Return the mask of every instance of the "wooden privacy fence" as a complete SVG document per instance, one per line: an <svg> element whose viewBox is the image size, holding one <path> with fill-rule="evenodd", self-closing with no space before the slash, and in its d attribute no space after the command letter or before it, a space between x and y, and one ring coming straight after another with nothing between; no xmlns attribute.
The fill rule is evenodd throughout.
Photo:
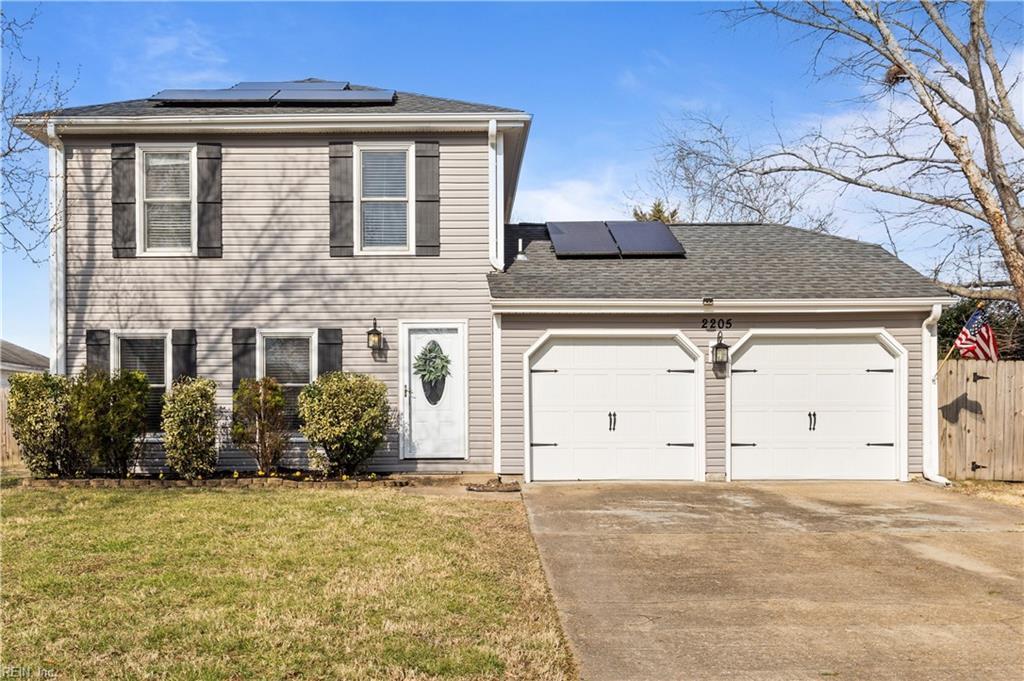
<svg viewBox="0 0 1024 681"><path fill-rule="evenodd" d="M1024 481L1024 361L1009 361L989 362L978 360L948 361L938 375L940 464L942 476L953 479Z"/></svg>
<svg viewBox="0 0 1024 681"><path fill-rule="evenodd" d="M8 403L8 389L3 387L0 391L0 465L4 468L18 464L20 460L20 451L14 437L7 417Z"/></svg>

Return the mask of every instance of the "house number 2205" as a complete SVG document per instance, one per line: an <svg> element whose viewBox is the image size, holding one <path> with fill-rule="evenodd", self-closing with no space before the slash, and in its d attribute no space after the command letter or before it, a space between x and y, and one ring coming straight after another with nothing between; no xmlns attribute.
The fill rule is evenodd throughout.
<svg viewBox="0 0 1024 681"><path fill-rule="evenodd" d="M731 318L702 318L701 327L703 329L717 330L724 329L728 329L732 328L733 322Z"/></svg>

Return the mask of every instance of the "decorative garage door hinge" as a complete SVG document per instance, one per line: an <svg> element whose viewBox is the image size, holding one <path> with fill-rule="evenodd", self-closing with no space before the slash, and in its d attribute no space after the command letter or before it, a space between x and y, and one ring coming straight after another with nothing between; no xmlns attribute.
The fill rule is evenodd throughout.
<svg viewBox="0 0 1024 681"><path fill-rule="evenodd" d="M755 369L731 369L731 373L735 374L738 373L755 373L758 371Z"/></svg>
<svg viewBox="0 0 1024 681"><path fill-rule="evenodd" d="M531 442L530 445L532 447L554 447L558 446L557 443L537 443Z"/></svg>
<svg viewBox="0 0 1024 681"><path fill-rule="evenodd" d="M532 369L531 368L530 373L556 373L559 371L556 369L552 369L548 370L542 369Z"/></svg>
<svg viewBox="0 0 1024 681"><path fill-rule="evenodd" d="M667 369L668 374L669 373L685 373L692 374L696 371L692 369Z"/></svg>
<svg viewBox="0 0 1024 681"><path fill-rule="evenodd" d="M693 447L695 443L676 443L670 442L665 445L671 447Z"/></svg>
<svg viewBox="0 0 1024 681"><path fill-rule="evenodd" d="M732 447L757 447L756 443L734 443L730 443Z"/></svg>
<svg viewBox="0 0 1024 681"><path fill-rule="evenodd" d="M879 443L868 442L865 446L872 447L893 447L895 443L889 442L877 442Z"/></svg>
<svg viewBox="0 0 1024 681"><path fill-rule="evenodd" d="M866 369L867 374L868 373L894 373L894 369Z"/></svg>

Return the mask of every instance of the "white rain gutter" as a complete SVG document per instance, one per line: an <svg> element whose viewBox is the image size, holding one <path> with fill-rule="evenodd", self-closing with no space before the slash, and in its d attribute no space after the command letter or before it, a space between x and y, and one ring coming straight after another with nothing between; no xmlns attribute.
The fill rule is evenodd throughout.
<svg viewBox="0 0 1024 681"><path fill-rule="evenodd" d="M921 339L922 355L922 441L923 475L925 479L943 485L951 485L950 481L939 473L938 408L937 366L938 361L937 324L942 312L942 305L936 304L932 306L930 315L922 323Z"/></svg>
<svg viewBox="0 0 1024 681"><path fill-rule="evenodd" d="M49 257L50 279L50 371L54 374L66 374L66 258L65 191L66 187L64 146L57 133L55 123L49 122L47 126L49 165L48 198L50 213L50 250Z"/></svg>
<svg viewBox="0 0 1024 681"><path fill-rule="evenodd" d="M628 314L737 313L808 312L812 313L871 312L903 312L931 310L933 306L951 302L952 298L835 299L747 299L717 300L706 306L701 299L637 299L633 300L600 298L586 299L504 299L491 297L492 311L510 314L570 314L607 313Z"/></svg>

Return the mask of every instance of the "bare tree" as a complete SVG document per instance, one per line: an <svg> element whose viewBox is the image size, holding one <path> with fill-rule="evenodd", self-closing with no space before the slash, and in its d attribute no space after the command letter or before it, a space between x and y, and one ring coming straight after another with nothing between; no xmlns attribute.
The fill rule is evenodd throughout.
<svg viewBox="0 0 1024 681"><path fill-rule="evenodd" d="M2 235L0 243L4 251L19 252L36 263L46 258L41 247L47 242L52 223L47 191L49 171L42 145L26 133L12 125L18 115L45 111L56 114L65 104L72 85L64 86L59 76L59 67L51 74L43 74L39 59L26 56L23 50L23 36L33 27L38 17L38 9L25 19L13 18L8 11L0 8L0 30L4 62L2 90L3 121L0 148L0 177L2 197Z"/></svg>
<svg viewBox="0 0 1024 681"><path fill-rule="evenodd" d="M691 222L748 222L788 224L819 232L826 232L833 228L835 217L831 208L816 201L821 182L793 175L746 172L746 165L759 152L750 143L729 130L725 121L716 120L707 114L687 114L665 129L665 140L658 155L652 182L662 196L670 196L684 212L684 218Z"/></svg>
<svg viewBox="0 0 1024 681"><path fill-rule="evenodd" d="M797 31L802 38L816 41L815 73L848 77L862 86L851 100L863 106L840 127L821 127L790 141L781 135L767 148L759 149L730 165L739 177L814 177L881 198L878 210L886 212L890 235L918 235L950 250L939 270L953 271L960 282L943 284L950 292L978 299L1015 301L1024 307L1024 210L1020 201L1024 183L1024 127L1021 123L1021 29L1018 4L1003 5L1001 18L981 0L968 3L928 0L916 2L870 3L863 0L758 3L722 12L737 22L769 18Z"/></svg>

